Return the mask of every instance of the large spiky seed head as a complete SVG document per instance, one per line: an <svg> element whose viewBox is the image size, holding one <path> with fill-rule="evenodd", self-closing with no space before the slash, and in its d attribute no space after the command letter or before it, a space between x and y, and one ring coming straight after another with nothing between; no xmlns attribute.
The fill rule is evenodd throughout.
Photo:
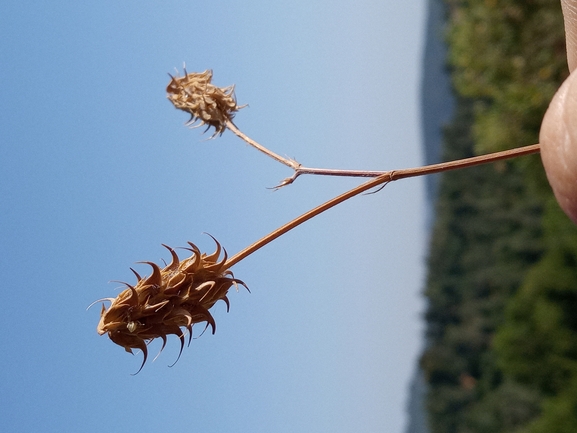
<svg viewBox="0 0 577 433"><path fill-rule="evenodd" d="M167 87L167 96L176 108L189 113L191 117L187 124L197 126L208 125L207 130L211 127L215 127L215 132L211 138L223 133L226 128L226 121L232 121L235 114L240 108L237 104L234 92L234 85L224 88L220 88L211 84L212 76L212 70L207 70L201 73L189 73L185 72L185 77L172 77Z"/></svg>
<svg viewBox="0 0 577 433"><path fill-rule="evenodd" d="M197 323L206 322L206 327L211 326L213 335L216 329L215 321L209 310L218 300L223 300L229 309L227 293L232 286L245 285L241 280L236 279L232 273L226 266L227 254L216 240L216 251L209 255L202 253L197 246L189 242L188 250L193 253L188 259L180 260L174 249L165 245L172 257L171 263L162 268L151 262L142 262L151 265L152 273L144 279L134 271L138 281L134 286L124 283L128 287L116 297L103 299L112 302L108 308L102 305L101 315L97 330L100 335L107 334L113 342L125 348L126 351L132 353L132 349L140 349L145 355L140 370L147 361L147 344L155 338L163 339L162 351L166 343L168 335L175 334L180 340L179 358L185 343L185 330L189 335L189 344L192 337L192 326Z"/></svg>

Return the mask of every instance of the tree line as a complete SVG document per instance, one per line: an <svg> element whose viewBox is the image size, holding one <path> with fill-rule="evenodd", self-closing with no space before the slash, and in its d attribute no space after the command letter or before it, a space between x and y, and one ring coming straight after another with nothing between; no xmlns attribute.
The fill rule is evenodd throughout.
<svg viewBox="0 0 577 433"><path fill-rule="evenodd" d="M436 218L431 238L425 294L427 298L427 347L420 359L428 383L427 406L430 428L433 433L512 433L565 433L577 431L577 229L559 208L549 187L538 155L505 162L446 173L441 176L436 206ZM454 117L445 128L443 158L447 160L537 143L541 120L554 93L568 74L561 9L558 0L446 0L447 19L446 34L456 105Z"/></svg>

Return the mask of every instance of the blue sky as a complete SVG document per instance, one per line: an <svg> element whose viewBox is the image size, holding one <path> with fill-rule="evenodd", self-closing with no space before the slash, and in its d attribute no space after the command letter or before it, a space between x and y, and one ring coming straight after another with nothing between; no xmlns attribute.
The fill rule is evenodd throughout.
<svg viewBox="0 0 577 433"><path fill-rule="evenodd" d="M130 266L146 274L147 267L134 262L168 259L161 242L176 247L191 241L212 252L211 233L232 254L303 212L361 182L357 180L306 176L276 192L268 190L292 171L246 146L228 131L215 141L183 126L187 115L174 109L165 96L168 74L185 62L189 71L212 69L216 86L235 84L239 104L249 104L234 119L241 130L273 150L313 167L385 170L421 165L418 109L425 8L425 0L400 2L366 1L165 1L31 2L7 0L0 3L0 273L5 306L0 317L2 348L0 355L0 430L15 432L110 431L275 432L402 432L409 382L421 347L425 242L423 180L413 179L393 183L377 194L356 197L297 228L235 266L232 271L252 289L230 294L231 312L221 302L214 309L218 332L195 339L173 368L179 345L173 338L161 356L133 377L142 360L95 333L100 307L85 311L93 300L118 294L118 285L110 280L134 281ZM149 349L154 356L160 346L155 340Z"/></svg>

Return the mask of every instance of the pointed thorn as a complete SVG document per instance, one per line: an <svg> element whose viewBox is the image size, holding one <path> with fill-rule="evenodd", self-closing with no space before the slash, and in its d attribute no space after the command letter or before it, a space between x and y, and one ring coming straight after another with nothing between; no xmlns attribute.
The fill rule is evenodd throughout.
<svg viewBox="0 0 577 433"><path fill-rule="evenodd" d="M101 298L91 303L86 309L86 311L87 311L94 305L99 302L108 301L112 303L114 300L114 298Z"/></svg>
<svg viewBox="0 0 577 433"><path fill-rule="evenodd" d="M146 261L138 262L138 263L142 263L147 264L151 266L153 270L152 274L145 279L145 283L147 284L151 284L159 286L161 285L162 281L161 271L157 264L153 262Z"/></svg>
<svg viewBox="0 0 577 433"><path fill-rule="evenodd" d="M163 343L160 350L153 360L153 362L158 358L164 349L166 345L167 341L167 339L165 335L160 335L160 337L163 341Z"/></svg>
<svg viewBox="0 0 577 433"><path fill-rule="evenodd" d="M140 367L136 373L130 374L134 376L136 375L141 371L144 366L146 362L148 353L147 354L147 349L146 344L143 343L141 347L137 347L143 352L143 361Z"/></svg>
<svg viewBox="0 0 577 433"><path fill-rule="evenodd" d="M176 253L173 248L172 248L167 245L163 244L161 245L168 249L171 254L172 258L172 260L170 264L165 268L168 270L172 270L177 269L180 263L178 255Z"/></svg>
<svg viewBox="0 0 577 433"><path fill-rule="evenodd" d="M180 358L184 348L185 342L184 334L180 330L180 334L177 334L180 340L181 344L180 350L177 358L175 362L171 365L169 365L170 368L174 366L178 361Z"/></svg>
<svg viewBox="0 0 577 433"><path fill-rule="evenodd" d="M134 274L136 276L137 280L138 281L142 280L142 277L131 267L130 269Z"/></svg>

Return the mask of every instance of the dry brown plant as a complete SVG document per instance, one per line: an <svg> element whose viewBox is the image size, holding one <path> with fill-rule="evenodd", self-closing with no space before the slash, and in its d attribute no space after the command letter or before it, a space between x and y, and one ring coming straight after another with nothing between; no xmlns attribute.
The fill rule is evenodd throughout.
<svg viewBox="0 0 577 433"><path fill-rule="evenodd" d="M105 298L95 302L110 301L109 308L102 305L100 321L97 327L98 335L107 334L113 342L123 347L127 352L132 353L132 349L140 349L143 353L144 359L137 373L142 369L148 357L147 344L155 338L161 338L163 343L159 353L164 349L168 335L176 335L180 341L179 359L185 344L185 330L189 337L189 345L192 338L192 328L194 324L206 322L205 330L210 325L213 335L216 329L216 323L209 310L219 299L225 302L228 310L230 306L227 293L231 287L246 286L241 280L236 279L226 265L227 255L216 240L216 251L209 255L202 253L196 245L189 242L189 250L193 254L188 258L181 261L172 247L164 245L170 252L172 258L171 263L162 268L152 262L142 262L151 266L152 272L150 276L143 278L131 268L137 279L135 287L125 282L126 289L115 298Z"/></svg>
<svg viewBox="0 0 577 433"><path fill-rule="evenodd" d="M362 177L376 177L392 172L378 171L317 168L306 167L293 159L282 157L246 135L232 122L235 112L247 105L237 106L234 91L234 85L224 88L219 88L211 84L212 76L212 71L206 71L202 73L187 73L185 68L185 76L176 78L171 75L171 80L167 88L167 96L176 108L191 114L191 118L186 124L191 125L200 120L199 126L206 124L215 128L215 132L210 139L222 134L227 128L245 142L271 158L293 169L293 175L282 180L274 189L278 189L293 183L299 176L305 174L331 176ZM393 171L397 176L388 180L390 181L406 177L418 176L497 161L539 152L540 144L526 146L467 159L442 163L429 166Z"/></svg>
<svg viewBox="0 0 577 433"><path fill-rule="evenodd" d="M188 113L192 116L186 125L196 127L208 125L206 131L211 127L216 128L212 138L225 132L227 122L231 122L236 112L241 108L237 104L234 92L234 85L223 88L216 87L212 83L212 70L207 70L201 73L187 73L184 68L185 77L175 77L170 74L171 80L166 89L168 97L175 107Z"/></svg>
<svg viewBox="0 0 577 433"><path fill-rule="evenodd" d="M191 117L187 124L207 125L216 129L211 139L228 129L257 149L294 170L293 176L282 181L278 188L290 184L301 174L312 174L338 176L373 177L368 181L308 211L263 237L229 259L226 252L216 240L216 251L209 255L201 252L197 246L189 242L190 257L181 261L173 249L165 245L172 257L171 263L161 268L153 262L141 262L151 265L152 274L144 279L131 268L138 280L135 286L125 283L126 288L115 298L103 298L93 303L109 301L110 307L102 306L97 332L101 335L107 334L113 342L121 346L130 354L134 348L143 351L144 359L137 373L142 369L148 358L147 345L156 338L162 339L163 343L160 352L164 349L168 335L176 335L180 341L180 350L177 361L183 350L187 333L191 342L193 325L203 322L215 332L216 324L210 310L218 300L223 300L229 309L228 291L231 287L246 286L241 280L235 278L230 268L259 249L308 220L353 197L396 180L458 169L539 152L540 144L531 145L486 155L414 168L386 171L341 170L307 168L295 161L281 157L243 134L231 121L240 107L237 105L233 86L219 88L211 84L212 72L188 73L183 77L172 77L167 89L169 99L176 107L189 113Z"/></svg>

